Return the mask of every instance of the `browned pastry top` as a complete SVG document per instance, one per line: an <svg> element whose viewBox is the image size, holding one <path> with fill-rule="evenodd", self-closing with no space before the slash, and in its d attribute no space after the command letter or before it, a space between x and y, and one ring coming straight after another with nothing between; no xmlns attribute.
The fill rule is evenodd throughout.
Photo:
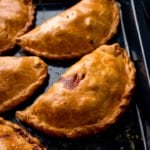
<svg viewBox="0 0 150 150"><path fill-rule="evenodd" d="M45 148L40 144L39 140L33 137L22 128L15 124L5 120L4 119L0 117L0 150L46 150L46 148Z"/></svg>
<svg viewBox="0 0 150 150"><path fill-rule="evenodd" d="M115 44L111 45L104 45L100 47L91 53L85 56L79 61L71 67L61 76L59 80L50 87L49 90L38 98L33 105L22 111L17 111L17 117L24 122L29 124L47 134L59 136L64 136L72 138L98 133L100 132L115 122L128 105L131 99L133 91L135 84L135 69L133 64L124 49L119 46L119 44Z"/></svg>
<svg viewBox="0 0 150 150"><path fill-rule="evenodd" d="M51 59L62 59L69 58L78 57L90 52L96 48L100 45L105 43L117 32L117 28L119 21L119 10L117 4L114 0L82 0L71 8L56 16L48 20L41 25L37 27L30 32L22 36L17 39L18 44L22 46L25 50L39 56L42 56Z"/></svg>
<svg viewBox="0 0 150 150"><path fill-rule="evenodd" d="M47 75L47 66L40 58L36 57L0 57L0 113L1 113L10 109L24 101L31 95L32 95L35 90L42 84Z"/></svg>
<svg viewBox="0 0 150 150"><path fill-rule="evenodd" d="M16 37L21 35L27 31L33 20L34 8L32 4L32 0L0 0L0 54L14 47Z"/></svg>

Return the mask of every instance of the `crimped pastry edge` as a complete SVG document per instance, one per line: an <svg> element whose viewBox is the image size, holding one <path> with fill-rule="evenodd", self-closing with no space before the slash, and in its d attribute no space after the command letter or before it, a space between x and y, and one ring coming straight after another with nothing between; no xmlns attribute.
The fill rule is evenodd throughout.
<svg viewBox="0 0 150 150"><path fill-rule="evenodd" d="M41 57L49 59L60 60L69 59L78 58L92 51L89 51L85 53L80 53L80 54L78 53L64 54L60 56L59 54L50 54L46 52L37 51L37 50L32 48L28 46L23 46L25 45L20 44L20 42L18 42L18 46L19 44L24 50L25 51L35 55ZM113 10L113 15L114 19L112 24L110 30L109 34L105 37L104 38L99 45L99 46L106 43L117 33L117 29L120 19L119 11L119 7L116 1L112 0L114 2L113 4L114 12ZM22 40L19 38L17 39L15 40Z"/></svg>
<svg viewBox="0 0 150 150"><path fill-rule="evenodd" d="M31 134L29 133L23 128L16 124L6 120L4 118L0 117L0 124L5 125L12 128L14 131L19 132L19 135L23 137L24 137L25 140L32 145L38 146L37 149L39 146L40 149L38 150L47 150L47 148L43 147L40 142L39 139L38 139L35 137L31 136Z"/></svg>
<svg viewBox="0 0 150 150"><path fill-rule="evenodd" d="M19 31L16 35L15 39L14 40L14 44L12 46L6 45L5 48L1 49L0 50L0 55L1 55L6 52L9 51L14 48L14 47L16 43L16 38L22 35L29 30L31 26L33 23L35 11L35 5L33 5L32 0L30 0L29 7L29 13L28 11L29 18L28 22L25 24L24 28L23 28L20 30Z"/></svg>
<svg viewBox="0 0 150 150"><path fill-rule="evenodd" d="M27 100L27 98L29 98L42 84L47 76L48 68L47 64L42 60L39 57L35 56L30 56L27 58L31 58L36 59L41 63L42 63L43 68L40 70L40 74L41 74L37 81L31 84L31 86L30 84L28 88L20 93L16 96L11 99L9 99L1 104L0 105L0 113L3 113L7 111L12 109L17 106L23 102ZM23 57L28 57L26 56L25 56Z"/></svg>
<svg viewBox="0 0 150 150"><path fill-rule="evenodd" d="M128 79L128 83L126 84L126 88L124 92L120 103L115 109L115 111L113 111L113 115L107 117L102 121L104 122L99 122L94 124L81 126L80 127L76 127L72 129L57 128L52 126L50 127L47 126L49 125L44 124L37 119L34 115L30 114L30 118L27 117L29 116L24 115L23 112L19 111L16 112L16 117L23 122L24 122L46 134L60 137L75 138L77 138L92 135L97 133L101 133L104 129L105 130L116 122L127 108L128 107L132 97L135 87L135 73L136 71L133 63L129 57L127 53L124 49L120 47L120 45L116 43L115 45L114 43L115 48L118 49L122 50L121 54L124 59L125 59L126 63L127 73L129 78ZM25 113L26 115L26 112Z"/></svg>

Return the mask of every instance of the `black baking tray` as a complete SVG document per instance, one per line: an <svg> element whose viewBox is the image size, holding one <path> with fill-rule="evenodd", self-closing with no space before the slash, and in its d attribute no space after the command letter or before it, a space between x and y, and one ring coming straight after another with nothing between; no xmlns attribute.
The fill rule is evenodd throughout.
<svg viewBox="0 0 150 150"><path fill-rule="evenodd" d="M60 76L66 69L77 61L77 59L72 60L68 61L55 61L44 59L44 60L48 65L48 76L44 84L36 91L34 95L29 98L28 100L11 111L3 114L2 116L5 118L22 126L34 136L38 137L45 146L50 150L147 150L147 139L145 131L145 124L141 116L141 110L140 106L139 96L146 101L147 96L143 98L139 93L139 91L144 89L145 93L148 87L144 85L147 84L148 77L144 74L147 67L148 67L146 63L143 63L143 53L141 52L139 38L137 32L135 20L132 5L132 0L119 0L118 3L120 10L121 21L118 28L118 32L114 38L109 41L109 43L119 42L122 47L126 48L129 54L135 63L137 70L137 90L136 90L131 104L125 113L121 117L118 122L102 133L90 137L77 139L75 140L65 139L48 136L34 129L29 126L22 123L15 118L15 114L16 110L21 110L32 104L38 96L46 91ZM49 18L72 6L73 4L77 3L77 0L68 0L70 1L62 0L35 0L34 2L36 6L36 13L35 26L39 25ZM16 46L13 50L14 51L4 54L10 56L19 56L30 55L22 50L20 47ZM144 78L145 84L142 84L143 76Z"/></svg>

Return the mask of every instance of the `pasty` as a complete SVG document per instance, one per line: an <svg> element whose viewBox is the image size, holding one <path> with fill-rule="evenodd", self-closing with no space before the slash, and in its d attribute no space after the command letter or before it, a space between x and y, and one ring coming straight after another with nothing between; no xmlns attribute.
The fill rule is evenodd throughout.
<svg viewBox="0 0 150 150"><path fill-rule="evenodd" d="M27 51L36 55L51 59L62 59L78 57L90 52L96 48L100 45L107 42L116 32L119 21L119 10L117 4L114 0L82 0L71 8L56 16L48 20L41 25L37 27L30 32L18 38L17 39L17 43L23 48Z"/></svg>
<svg viewBox="0 0 150 150"><path fill-rule="evenodd" d="M29 28L32 23L34 16L33 17L34 11L34 7L32 4L32 0L0 0L0 54L14 47L16 37L21 35L25 33Z"/></svg>
<svg viewBox="0 0 150 150"><path fill-rule="evenodd" d="M131 98L135 84L135 69L133 64L124 49L117 44L109 45L104 45L100 47L90 54L86 55L63 74L62 75L59 80L50 87L47 92L42 95L37 99L33 105L22 111L17 111L16 116L22 121L40 130L46 134L72 138L98 133L100 132L115 122L128 105L131 99Z"/></svg>
<svg viewBox="0 0 150 150"><path fill-rule="evenodd" d="M42 84L47 75L47 66L42 60L37 57L0 57L0 113L1 113L10 109L14 107L24 101L30 96L31 96L36 89Z"/></svg>
<svg viewBox="0 0 150 150"><path fill-rule="evenodd" d="M22 128L18 126L18 125L5 120L4 119L0 117L0 150L46 150L46 148L45 148L40 144L39 140L33 137Z"/></svg>

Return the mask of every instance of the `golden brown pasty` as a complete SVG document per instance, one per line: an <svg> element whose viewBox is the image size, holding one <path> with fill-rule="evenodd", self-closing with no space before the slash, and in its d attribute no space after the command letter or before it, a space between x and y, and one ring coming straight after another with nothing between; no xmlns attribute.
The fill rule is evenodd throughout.
<svg viewBox="0 0 150 150"><path fill-rule="evenodd" d="M33 137L22 128L18 126L18 125L5 120L4 119L0 117L0 150L46 150L46 148L45 148L40 144L39 140Z"/></svg>
<svg viewBox="0 0 150 150"><path fill-rule="evenodd" d="M16 37L21 35L25 33L29 28L29 27L32 23L34 16L33 17L34 11L34 7L32 4L32 0L0 0L0 54L14 47Z"/></svg>
<svg viewBox="0 0 150 150"><path fill-rule="evenodd" d="M131 99L132 94L135 84L135 69L133 64L124 49L117 44L109 45L105 45L100 47L90 54L86 55L78 62L68 69L60 78L46 93L42 95L37 99L33 105L22 111L18 111L16 115L20 120L38 129L47 134L59 136L65 136L70 138L74 138L87 135L98 133L100 132L115 122L128 105Z"/></svg>
<svg viewBox="0 0 150 150"><path fill-rule="evenodd" d="M22 36L17 39L18 44L22 47L27 51L32 53L36 55L51 59L62 59L69 58L78 57L90 52L96 48L100 45L107 42L116 32L119 21L119 12L117 4L114 0L83 0L76 5L62 13L50 19L34 29L30 32Z"/></svg>
<svg viewBox="0 0 150 150"><path fill-rule="evenodd" d="M24 101L42 84L44 80L47 75L47 66L40 58L36 57L0 57L0 113L1 113L10 109Z"/></svg>

